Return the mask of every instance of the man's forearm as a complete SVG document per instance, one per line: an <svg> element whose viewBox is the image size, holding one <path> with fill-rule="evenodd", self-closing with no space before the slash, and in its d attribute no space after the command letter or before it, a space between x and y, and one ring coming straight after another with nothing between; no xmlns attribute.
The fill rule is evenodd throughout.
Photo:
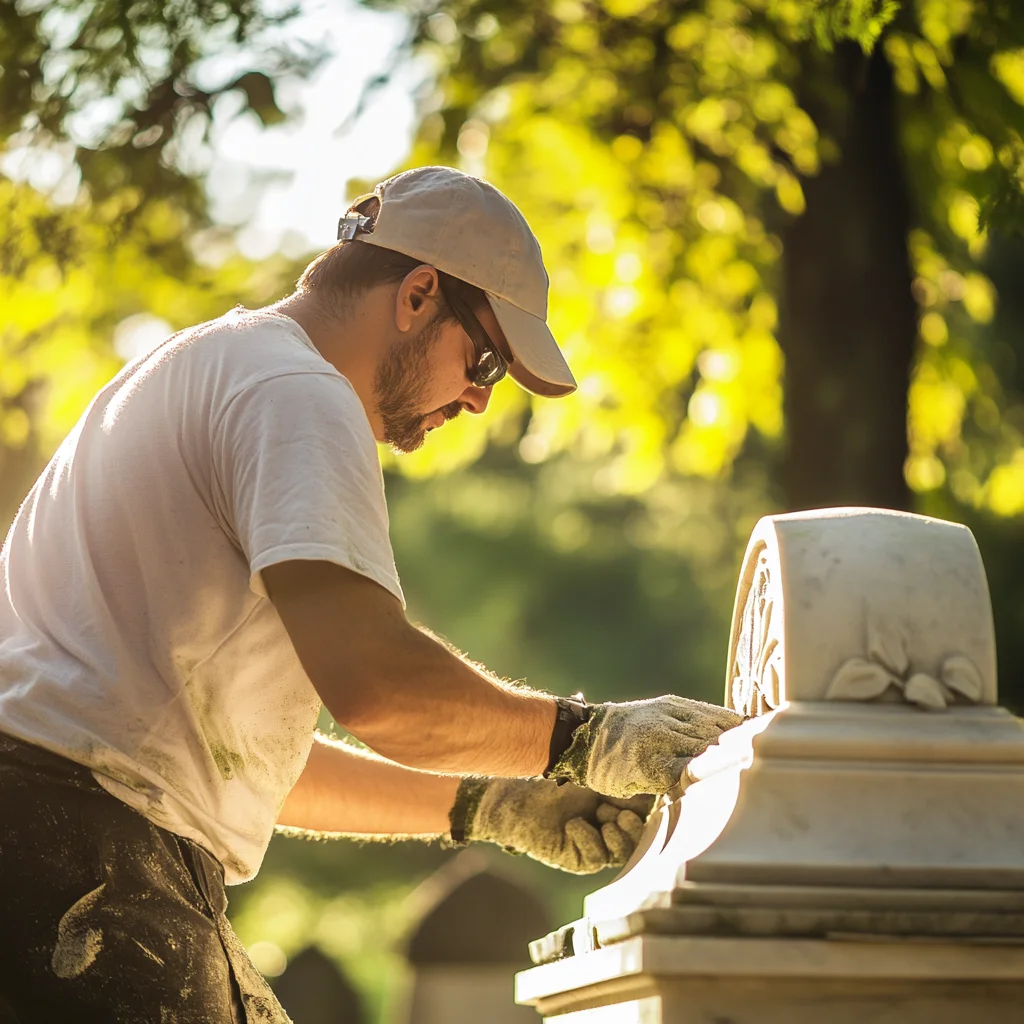
<svg viewBox="0 0 1024 1024"><path fill-rule="evenodd" d="M290 793L279 815L278 825L319 833L436 836L449 830L449 814L460 780L458 776L442 775L410 768L364 753L349 745L318 736L302 774Z"/></svg>
<svg viewBox="0 0 1024 1024"><path fill-rule="evenodd" d="M347 718L336 716L352 733L387 758L421 769L512 776L540 775L547 765L551 736L557 708L553 698L521 687L509 686L458 656L432 637L410 626L403 642L393 644L379 664L379 676L355 699L345 701L341 711Z"/></svg>

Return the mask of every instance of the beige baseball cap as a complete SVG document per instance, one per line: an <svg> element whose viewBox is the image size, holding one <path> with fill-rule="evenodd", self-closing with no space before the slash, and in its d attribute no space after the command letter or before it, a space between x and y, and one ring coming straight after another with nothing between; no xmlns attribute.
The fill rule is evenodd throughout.
<svg viewBox="0 0 1024 1024"><path fill-rule="evenodd" d="M339 238L353 238L406 254L483 290L503 331L514 358L508 373L527 391L546 397L561 397L575 391L577 384L546 322L548 281L538 241L521 213L512 202L488 182L446 166L428 166L405 171L377 185L372 194L381 201L373 226L354 215L370 196L355 199L339 228Z"/></svg>

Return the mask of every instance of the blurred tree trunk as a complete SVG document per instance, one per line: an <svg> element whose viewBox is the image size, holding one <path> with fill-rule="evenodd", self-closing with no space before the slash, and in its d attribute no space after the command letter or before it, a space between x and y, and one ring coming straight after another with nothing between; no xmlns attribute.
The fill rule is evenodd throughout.
<svg viewBox="0 0 1024 1024"><path fill-rule="evenodd" d="M907 396L917 327L907 248L911 211L898 149L892 75L879 47L869 59L854 44L844 44L827 60L813 54L805 76L808 95L797 96L822 130L837 142L843 158L805 182L806 210L784 233L784 292L781 339L786 356L785 395L788 438L782 478L786 504L793 509L849 504L907 508L911 499L904 478Z"/></svg>

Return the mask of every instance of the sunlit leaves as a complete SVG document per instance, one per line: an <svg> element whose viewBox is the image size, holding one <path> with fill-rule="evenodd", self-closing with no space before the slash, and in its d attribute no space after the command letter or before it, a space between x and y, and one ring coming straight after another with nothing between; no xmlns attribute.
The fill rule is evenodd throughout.
<svg viewBox="0 0 1024 1024"><path fill-rule="evenodd" d="M759 215L759 196L774 197L784 211L800 212L804 202L798 176L818 170L817 129L780 75L784 47L761 11L723 0L694 9L663 2L594 5L564 2L489 9L510 39L532 33L533 44L512 77L493 74L489 40L460 39L443 64L439 111L426 113L425 124L444 126L424 133L413 161L467 158L457 141L466 123L485 123L489 139L483 171L517 202L539 235L552 278L550 321L582 386L571 402L535 403L520 450L532 462L566 452L609 460L597 486L608 492L641 494L668 471L718 477L728 472L752 428L771 440L781 433L781 364L771 287L780 246ZM417 473L472 457L475 449L455 435L435 438L414 464ZM442 5L429 15L426 36L436 41L435 21L445 14L456 29L475 20L477 8Z"/></svg>
<svg viewBox="0 0 1024 1024"><path fill-rule="evenodd" d="M917 0L917 13L921 34L935 50L943 64L951 64L953 59L952 48L953 41L969 31L977 13L974 0Z"/></svg>
<svg viewBox="0 0 1024 1024"><path fill-rule="evenodd" d="M1015 49L994 54L990 63L993 75L1006 89L1012 99L1017 103L1024 106L1024 49Z"/></svg>
<svg viewBox="0 0 1024 1024"><path fill-rule="evenodd" d="M154 0L55 0L49 4L0 0L0 149L54 149L57 142L69 150L62 158L95 198L103 199L132 188L141 189L140 203L156 198L172 202L200 223L205 211L204 197L195 180L214 102L225 93L236 92L265 125L284 118L274 93L280 79L312 69L322 55L315 47L287 41L277 29L295 13L295 8L253 0L184 0L169 4Z"/></svg>
<svg viewBox="0 0 1024 1024"><path fill-rule="evenodd" d="M884 45L899 87L906 96L918 96L903 129L914 184L928 204L929 234L915 233L910 244L915 271L914 292L921 309L920 332L922 347L909 395L907 481L917 491L947 486L958 501L1008 515L1020 511L1013 496L1020 473L1019 398L1004 392L982 327L993 320L998 302L993 284L974 265L988 250L990 225L1009 232L1024 226L1021 132L1024 127L1024 67L1018 47L1024 27L1015 9L988 10L962 0L922 0L916 6L917 24L901 18L900 31L887 34Z"/></svg>
<svg viewBox="0 0 1024 1024"><path fill-rule="evenodd" d="M993 319L997 298L991 280L976 271L960 273L938 252L931 237L919 231L912 236L911 252L916 272L914 291L923 312L919 325L923 344L909 391L908 426L910 453L906 469L908 482L916 491L931 491L946 484L958 500L967 505L987 508L1003 516L1024 511L1024 497L1018 504L1018 482L1024 483L1022 448L1019 399L1005 393L978 329Z"/></svg>
<svg viewBox="0 0 1024 1024"><path fill-rule="evenodd" d="M1018 448L1010 460L994 469L987 482L985 500L986 506L999 515L1008 516L1018 516L1024 513L1024 448Z"/></svg>
<svg viewBox="0 0 1024 1024"><path fill-rule="evenodd" d="M51 450L71 427L95 391L116 372L121 362L112 345L117 324L143 311L178 328L216 316L241 298L260 303L276 296L284 279L282 264L271 262L259 272L236 258L213 271L180 264L181 211L171 203L151 202L127 232L119 221L123 205L116 196L100 206L84 203L60 207L30 188L0 179L0 306L5 311L0 329L0 456L34 443L42 453Z"/></svg>
<svg viewBox="0 0 1024 1024"><path fill-rule="evenodd" d="M825 50L830 50L838 41L849 40L858 42L865 51L870 51L885 28L897 14L900 4L897 0L767 0L768 8L788 31L788 35L795 40L811 37Z"/></svg>
<svg viewBox="0 0 1024 1024"><path fill-rule="evenodd" d="M931 90L932 96L925 98L940 149L938 157L951 176L974 199L977 228L983 231L990 224L1012 232L1024 229L1024 152L1021 145L1024 120L1024 22L1019 5L979 5L967 0L917 0L915 22L901 18L899 30L887 32L883 45L895 73L896 84L904 94L913 95ZM952 226L959 237L967 238L968 220L962 209Z"/></svg>
<svg viewBox="0 0 1024 1024"><path fill-rule="evenodd" d="M823 136L802 100L831 80L821 54L847 39L867 50L881 44L902 97L900 129L921 228L911 240L921 345L909 395L907 479L917 491L948 485L958 499L979 505L1008 488L994 471L1013 462L1016 435L1006 415L1015 400L1004 393L978 338L997 310L996 290L975 264L987 252L989 223L1024 223L1024 60L1024 26L1018 13L959 0L919 0L901 6L884 0L705 0L698 4L635 0L485 5L501 28L484 43L462 30L485 12L479 0L441 1L430 18L446 15L455 29L440 74L435 110L446 129L425 137L417 158L457 159L452 142L473 117L489 124L485 171L517 201L536 228L552 271L552 321L582 382L578 397L568 402L535 404L520 450L534 462L564 451L598 453L609 461L601 487L630 493L667 473L722 476L755 432L770 442L782 434L781 363L774 313L780 243L764 225L805 211L804 180L844 156L835 140ZM497 70L487 48L503 36L515 42L517 57ZM845 100L835 91L822 99L834 108Z"/></svg>

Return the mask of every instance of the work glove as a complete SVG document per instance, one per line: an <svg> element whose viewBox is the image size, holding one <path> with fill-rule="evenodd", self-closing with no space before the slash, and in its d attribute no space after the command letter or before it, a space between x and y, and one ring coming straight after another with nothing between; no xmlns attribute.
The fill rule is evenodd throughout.
<svg viewBox="0 0 1024 1024"><path fill-rule="evenodd" d="M547 775L552 778L562 778L610 797L629 798L639 794L665 794L680 782L687 762L716 740L722 732L744 721L737 713L719 706L672 695L655 698L626 703L608 703L595 705L588 720L576 728L569 746Z"/></svg>
<svg viewBox="0 0 1024 1024"><path fill-rule="evenodd" d="M654 800L648 796L630 800L608 799L579 786L541 779L467 777L461 783L449 817L455 841L486 841L499 844L511 852L526 854L543 863L576 874L587 874L625 863L635 848Z"/></svg>

